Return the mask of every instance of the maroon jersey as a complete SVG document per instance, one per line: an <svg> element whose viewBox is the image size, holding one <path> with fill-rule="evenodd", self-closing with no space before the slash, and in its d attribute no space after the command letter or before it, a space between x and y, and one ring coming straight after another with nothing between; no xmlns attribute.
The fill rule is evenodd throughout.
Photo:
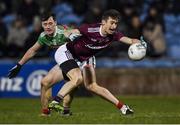
<svg viewBox="0 0 180 125"><path fill-rule="evenodd" d="M79 30L82 35L81 37L76 40L72 42L67 43L67 47L70 52L72 53L73 57L79 59L77 60L83 61L88 59L103 49L107 47L114 41L119 41L122 36L123 38L123 34L119 32L116 32L112 35L105 36L105 37L100 34L100 24L85 24L81 26L80 26Z"/></svg>

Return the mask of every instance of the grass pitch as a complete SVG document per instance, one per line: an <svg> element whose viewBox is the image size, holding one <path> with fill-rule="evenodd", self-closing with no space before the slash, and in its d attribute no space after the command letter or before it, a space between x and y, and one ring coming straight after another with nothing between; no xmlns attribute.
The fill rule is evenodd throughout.
<svg viewBox="0 0 180 125"><path fill-rule="evenodd" d="M135 114L130 116L125 116L121 115L119 111L111 104L107 102L100 98L94 97L89 97L85 98L75 97L75 98L72 104L72 108L73 116L67 117L61 117L58 113L54 112L52 113L51 117L39 117L40 111L40 99L0 99L0 123L8 124L9 123L25 123L34 124L32 123L41 124L46 124L50 123L57 124L76 124L80 123L102 124L104 123L109 124L113 123L116 124L135 124L133 123L140 124L138 123L145 124L174 124L172 123L180 124L180 96L174 97L144 96L124 96L119 98L124 101L134 109Z"/></svg>

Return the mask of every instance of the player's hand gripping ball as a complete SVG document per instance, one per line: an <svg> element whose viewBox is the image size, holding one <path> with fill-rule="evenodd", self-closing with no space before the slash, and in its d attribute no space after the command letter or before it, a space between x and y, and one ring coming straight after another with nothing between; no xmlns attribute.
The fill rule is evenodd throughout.
<svg viewBox="0 0 180 125"><path fill-rule="evenodd" d="M135 43L130 46L128 50L128 55L131 60L135 60L136 61L140 60L144 58L146 54L146 50L147 46L143 46L145 45L143 44L141 42L139 43Z"/></svg>

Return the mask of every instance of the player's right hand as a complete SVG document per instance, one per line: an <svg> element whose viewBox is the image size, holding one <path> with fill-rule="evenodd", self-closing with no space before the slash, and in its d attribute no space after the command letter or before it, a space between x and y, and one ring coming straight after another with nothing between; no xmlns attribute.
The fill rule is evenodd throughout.
<svg viewBox="0 0 180 125"><path fill-rule="evenodd" d="M69 39L72 41L73 41L77 38L81 36L81 34L72 33L69 35Z"/></svg>
<svg viewBox="0 0 180 125"><path fill-rule="evenodd" d="M9 70L8 76L10 79L16 77L20 70L21 70L22 64L21 66L18 62L14 67Z"/></svg>

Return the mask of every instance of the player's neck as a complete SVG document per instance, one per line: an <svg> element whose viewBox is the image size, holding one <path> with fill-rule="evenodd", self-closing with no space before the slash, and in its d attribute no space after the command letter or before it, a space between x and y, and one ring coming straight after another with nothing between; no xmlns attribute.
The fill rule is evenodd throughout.
<svg viewBox="0 0 180 125"><path fill-rule="evenodd" d="M47 35L50 37L55 37L57 33L57 26L56 26L53 32L54 33Z"/></svg>
<svg viewBox="0 0 180 125"><path fill-rule="evenodd" d="M54 33L50 34L47 34L48 37L53 37L54 35Z"/></svg>
<svg viewBox="0 0 180 125"><path fill-rule="evenodd" d="M104 32L103 27L101 24L99 31L100 35L104 37L107 36L106 32Z"/></svg>

